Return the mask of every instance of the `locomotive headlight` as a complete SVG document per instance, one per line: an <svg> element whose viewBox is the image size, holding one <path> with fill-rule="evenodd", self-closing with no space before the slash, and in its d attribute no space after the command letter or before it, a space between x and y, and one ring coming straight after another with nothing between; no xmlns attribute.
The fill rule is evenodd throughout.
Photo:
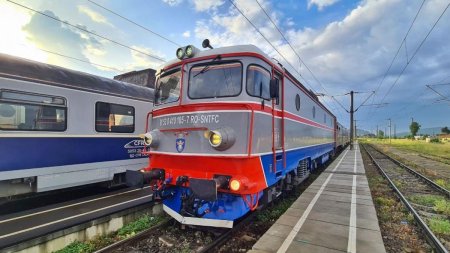
<svg viewBox="0 0 450 253"><path fill-rule="evenodd" d="M185 55L185 51L184 48L178 48L176 52L176 54L177 58L181 60L182 59L183 59Z"/></svg>
<svg viewBox="0 0 450 253"><path fill-rule="evenodd" d="M147 132L144 136L144 141L145 145L152 147L157 147L159 143L160 137L160 131L158 130L153 130L149 132Z"/></svg>
<svg viewBox="0 0 450 253"><path fill-rule="evenodd" d="M144 141L145 145L149 145L148 146L152 144L153 138L151 134L152 133L146 133L144 136Z"/></svg>
<svg viewBox="0 0 450 253"><path fill-rule="evenodd" d="M194 56L194 47L190 45L186 47L185 52L187 57L190 58L193 56Z"/></svg>
<svg viewBox="0 0 450 253"><path fill-rule="evenodd" d="M229 185L231 190L234 191L238 191L241 187L241 183L240 181L236 179L233 179L231 180Z"/></svg>
<svg viewBox="0 0 450 253"><path fill-rule="evenodd" d="M205 134L208 138L210 145L214 148L221 151L225 150L229 148L234 144L235 140L235 135L233 129L232 129L228 127L224 127L216 130L210 131L208 131L210 132Z"/></svg>
<svg viewBox="0 0 450 253"><path fill-rule="evenodd" d="M222 142L222 137L219 132L215 131L212 131L210 135L209 139L211 146L216 147L218 147Z"/></svg>

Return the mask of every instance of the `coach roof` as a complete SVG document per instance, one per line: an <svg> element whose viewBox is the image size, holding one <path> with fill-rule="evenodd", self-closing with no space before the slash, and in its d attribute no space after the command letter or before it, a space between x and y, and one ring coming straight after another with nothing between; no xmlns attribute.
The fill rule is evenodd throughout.
<svg viewBox="0 0 450 253"><path fill-rule="evenodd" d="M2 77L19 79L29 81L36 81L50 85L94 92L118 96L147 101L153 101L154 93L153 89L102 77L64 68L58 66L41 63L22 58L17 57L4 54L0 54L0 76Z"/></svg>

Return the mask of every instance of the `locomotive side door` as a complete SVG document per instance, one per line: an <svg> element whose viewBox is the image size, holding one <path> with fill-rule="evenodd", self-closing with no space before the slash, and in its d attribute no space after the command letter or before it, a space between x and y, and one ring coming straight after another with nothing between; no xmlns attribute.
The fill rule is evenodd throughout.
<svg viewBox="0 0 450 253"><path fill-rule="evenodd" d="M284 116L283 109L283 75L274 70L273 73L273 78L277 80L279 85L278 92L278 97L272 100L272 119L273 147L272 145L273 153L273 157L274 169L276 176L280 176L284 166L284 124L283 120Z"/></svg>

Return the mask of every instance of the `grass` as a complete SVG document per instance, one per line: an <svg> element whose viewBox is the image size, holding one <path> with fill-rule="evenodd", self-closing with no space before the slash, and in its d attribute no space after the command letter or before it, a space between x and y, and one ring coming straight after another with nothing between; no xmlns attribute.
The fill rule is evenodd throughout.
<svg viewBox="0 0 450 253"><path fill-rule="evenodd" d="M425 206L432 207L434 206L436 202L443 200L445 201L445 198L441 196L437 195L414 195L409 198L409 200L415 203Z"/></svg>
<svg viewBox="0 0 450 253"><path fill-rule="evenodd" d="M136 234L161 222L165 219L163 216L156 216L144 215L138 219L124 226L116 232L110 234L105 236L99 236L91 240L85 242L81 242L77 241L73 242L64 248L60 250L56 251L56 253L90 253L100 249L117 241L127 238Z"/></svg>
<svg viewBox="0 0 450 253"><path fill-rule="evenodd" d="M160 222L163 218L159 216L154 217L146 215L142 217L137 220L126 225L117 231L117 234L122 237L129 237L150 227L155 225Z"/></svg>
<svg viewBox="0 0 450 253"><path fill-rule="evenodd" d="M440 201L436 201L434 206L433 209L437 212L445 215L450 216L450 202L445 200L438 200Z"/></svg>
<svg viewBox="0 0 450 253"><path fill-rule="evenodd" d="M441 219L437 218L433 218L429 220L429 224L430 228L434 233L444 235L450 235L450 221L448 220Z"/></svg>
<svg viewBox="0 0 450 253"><path fill-rule="evenodd" d="M279 218L292 204L295 200L294 196L289 198L287 198L283 199L276 204L276 208L267 208L263 210L259 213L257 215L257 220L261 221L262 222L270 222L275 220Z"/></svg>
<svg viewBox="0 0 450 253"><path fill-rule="evenodd" d="M74 242L73 242L64 248L60 250L56 251L56 253L88 253L96 251L92 244L76 241Z"/></svg>
<svg viewBox="0 0 450 253"><path fill-rule="evenodd" d="M443 179L437 179L436 178L435 183L438 185L448 190L450 190L450 182L447 181Z"/></svg>
<svg viewBox="0 0 450 253"><path fill-rule="evenodd" d="M391 139L391 143L389 143L389 140L383 139L378 139L373 138L369 139L364 139L360 141L369 143L378 144L389 145L396 148L421 153L432 156L436 156L441 157L446 159L450 159L450 142L444 143L428 143L423 140L396 139Z"/></svg>

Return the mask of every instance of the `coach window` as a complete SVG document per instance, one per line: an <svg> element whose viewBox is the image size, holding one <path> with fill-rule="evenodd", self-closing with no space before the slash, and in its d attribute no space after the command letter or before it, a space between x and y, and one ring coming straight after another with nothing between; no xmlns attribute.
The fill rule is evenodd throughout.
<svg viewBox="0 0 450 253"><path fill-rule="evenodd" d="M247 87L246 85L247 93L251 96L258 97L262 98L266 100L270 100L270 81L271 77L269 71L262 67L257 65L249 65L247 69Z"/></svg>
<svg viewBox="0 0 450 253"><path fill-rule="evenodd" d="M130 106L101 102L96 102L96 119L95 128L97 132L102 132L125 133L133 133L135 129L134 121L135 113L135 109Z"/></svg>
<svg viewBox="0 0 450 253"><path fill-rule="evenodd" d="M316 114L316 110L315 106L313 106L312 111L313 118L315 118Z"/></svg>
<svg viewBox="0 0 450 253"><path fill-rule="evenodd" d="M300 98L299 94L296 94L295 102L296 110L299 111L300 109Z"/></svg>
<svg viewBox="0 0 450 253"><path fill-rule="evenodd" d="M238 96L241 92L242 88L242 65L240 62L230 61L223 61L221 62L217 62L195 65L190 69L189 78L188 94L189 98L194 99L226 97Z"/></svg>
<svg viewBox="0 0 450 253"><path fill-rule="evenodd" d="M51 96L46 95L7 90L0 90L0 130L7 130L34 131L65 131L67 127L66 120L67 122L67 112L66 101L64 98Z"/></svg>

